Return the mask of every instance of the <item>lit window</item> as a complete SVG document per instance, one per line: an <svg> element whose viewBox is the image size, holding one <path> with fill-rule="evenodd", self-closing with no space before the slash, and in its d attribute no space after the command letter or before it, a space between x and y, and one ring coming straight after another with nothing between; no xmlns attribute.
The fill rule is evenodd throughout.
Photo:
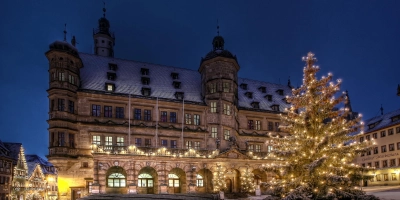
<svg viewBox="0 0 400 200"><path fill-rule="evenodd" d="M216 92L216 83L210 83L209 86L209 92L212 94Z"/></svg>
<svg viewBox="0 0 400 200"><path fill-rule="evenodd" d="M196 114L193 115L194 119L194 125L200 125L200 115Z"/></svg>
<svg viewBox="0 0 400 200"><path fill-rule="evenodd" d="M391 177L392 181L396 181L397 179L396 173L391 173Z"/></svg>
<svg viewBox="0 0 400 200"><path fill-rule="evenodd" d="M230 136L230 130L224 129L224 140L229 140Z"/></svg>
<svg viewBox="0 0 400 200"><path fill-rule="evenodd" d="M382 145L384 146L381 146L381 153L382 153L386 152L386 145Z"/></svg>
<svg viewBox="0 0 400 200"><path fill-rule="evenodd" d="M111 92L115 90L115 85L111 83L106 83L106 91Z"/></svg>
<svg viewBox="0 0 400 200"><path fill-rule="evenodd" d="M211 137L213 138L217 138L217 127L212 127L211 130Z"/></svg>
<svg viewBox="0 0 400 200"><path fill-rule="evenodd" d="M223 92L230 92L230 83L226 82L224 82L223 85Z"/></svg>
<svg viewBox="0 0 400 200"><path fill-rule="evenodd" d="M74 84L75 84L75 77L71 75L68 75L69 81L69 83Z"/></svg>
<svg viewBox="0 0 400 200"><path fill-rule="evenodd" d="M200 149L200 142L199 141L195 141L194 144L194 149Z"/></svg>
<svg viewBox="0 0 400 200"><path fill-rule="evenodd" d="M138 186L141 187L147 187L152 188L153 186L153 180L154 182L153 177L149 174L140 174L138 177Z"/></svg>
<svg viewBox="0 0 400 200"><path fill-rule="evenodd" d="M186 112L185 117L185 124L192 124L191 115L192 114L187 114Z"/></svg>
<svg viewBox="0 0 400 200"><path fill-rule="evenodd" d="M126 180L124 175L120 173L112 173L112 174L108 176L107 183L108 181L108 187L126 187Z"/></svg>
<svg viewBox="0 0 400 200"><path fill-rule="evenodd" d="M261 145L257 144L255 146L255 152L261 152Z"/></svg>
<svg viewBox="0 0 400 200"><path fill-rule="evenodd" d="M186 141L186 148L189 149L192 147L192 142L190 141Z"/></svg>
<svg viewBox="0 0 400 200"><path fill-rule="evenodd" d="M93 139L92 143L97 145L101 145L101 143L100 136L92 136Z"/></svg>
<svg viewBox="0 0 400 200"><path fill-rule="evenodd" d="M259 120L254 121L256 122L255 127L256 130L261 130L261 121Z"/></svg>
<svg viewBox="0 0 400 200"><path fill-rule="evenodd" d="M105 139L105 145L108 146L112 146L113 142L112 144L112 136L106 136Z"/></svg>
<svg viewBox="0 0 400 200"><path fill-rule="evenodd" d="M124 137L117 137L117 146L124 146Z"/></svg>
<svg viewBox="0 0 400 200"><path fill-rule="evenodd" d="M216 113L217 111L217 103L215 102L211 102L210 105L211 109L211 113Z"/></svg>
<svg viewBox="0 0 400 200"><path fill-rule="evenodd" d="M223 111L225 115L231 115L231 109L229 104L224 104L224 108Z"/></svg>
<svg viewBox="0 0 400 200"><path fill-rule="evenodd" d="M203 187L204 186L203 183L203 177L201 175L197 174L196 178L197 182L197 187Z"/></svg>
<svg viewBox="0 0 400 200"><path fill-rule="evenodd" d="M58 73L59 77L58 75L59 81L65 81L64 72L60 72Z"/></svg>

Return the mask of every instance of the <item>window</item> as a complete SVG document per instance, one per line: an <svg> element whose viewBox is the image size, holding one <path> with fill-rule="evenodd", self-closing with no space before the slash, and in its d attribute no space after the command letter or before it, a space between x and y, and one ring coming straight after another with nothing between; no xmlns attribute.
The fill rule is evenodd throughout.
<svg viewBox="0 0 400 200"><path fill-rule="evenodd" d="M135 145L138 146L142 146L142 139L140 138L135 138Z"/></svg>
<svg viewBox="0 0 400 200"><path fill-rule="evenodd" d="M283 90L281 89L279 89L275 91L280 95L283 95Z"/></svg>
<svg viewBox="0 0 400 200"><path fill-rule="evenodd" d="M216 92L216 83L210 83L209 86L209 92L212 94Z"/></svg>
<svg viewBox="0 0 400 200"><path fill-rule="evenodd" d="M257 130L261 130L261 121L259 120L254 121L256 122L255 125L255 129Z"/></svg>
<svg viewBox="0 0 400 200"><path fill-rule="evenodd" d="M225 115L230 115L231 113L230 105L228 104L224 104L224 108L223 111Z"/></svg>
<svg viewBox="0 0 400 200"><path fill-rule="evenodd" d="M144 110L144 120L147 121L151 121L151 110Z"/></svg>
<svg viewBox="0 0 400 200"><path fill-rule="evenodd" d="M374 154L378 154L379 152L378 151L378 147L374 147L374 151L373 149L374 153Z"/></svg>
<svg viewBox="0 0 400 200"><path fill-rule="evenodd" d="M56 108L55 107L54 99L51 100L50 110L52 111Z"/></svg>
<svg viewBox="0 0 400 200"><path fill-rule="evenodd" d="M392 181L396 181L397 179L396 173L391 173L391 179Z"/></svg>
<svg viewBox="0 0 400 200"><path fill-rule="evenodd" d="M64 72L60 72L59 71L58 76L59 81L65 81Z"/></svg>
<svg viewBox="0 0 400 200"><path fill-rule="evenodd" d="M386 131L381 131L381 137L385 137L386 135Z"/></svg>
<svg viewBox="0 0 400 200"><path fill-rule="evenodd" d="M87 191L90 195L92 192L92 186L93 182L92 181L88 181L86 187L87 187ZM52 191L54 191L53 189Z"/></svg>
<svg viewBox="0 0 400 200"><path fill-rule="evenodd" d="M396 115L398 116L391 117L391 121L394 122L400 120L400 115Z"/></svg>
<svg viewBox="0 0 400 200"><path fill-rule="evenodd" d="M388 135L393 135L394 134L393 129L388 129Z"/></svg>
<svg viewBox="0 0 400 200"><path fill-rule="evenodd" d="M111 72L107 72L107 79L113 81L114 81L116 77L116 73L111 73L113 72L109 73Z"/></svg>
<svg viewBox="0 0 400 200"><path fill-rule="evenodd" d="M147 188L145 187L152 188L153 186L153 177L149 174L140 174L138 177L138 185L139 187L143 187Z"/></svg>
<svg viewBox="0 0 400 200"><path fill-rule="evenodd" d="M279 111L279 105L272 105L271 108L273 111Z"/></svg>
<svg viewBox="0 0 400 200"><path fill-rule="evenodd" d="M68 109L70 113L74 113L74 101L70 101L69 99L68 104Z"/></svg>
<svg viewBox="0 0 400 200"><path fill-rule="evenodd" d="M181 87L181 82L175 81L173 81L173 85L175 89L180 89Z"/></svg>
<svg viewBox="0 0 400 200"><path fill-rule="evenodd" d="M400 150L400 142L398 142L397 145L397 150Z"/></svg>
<svg viewBox="0 0 400 200"><path fill-rule="evenodd" d="M92 116L100 116L101 111L99 110L101 110L101 106L99 105L92 105Z"/></svg>
<svg viewBox="0 0 400 200"><path fill-rule="evenodd" d="M374 139L377 139L377 133L373 133L372 136Z"/></svg>
<svg viewBox="0 0 400 200"><path fill-rule="evenodd" d="M273 148L273 146L267 146L267 152L270 152L268 153L272 152Z"/></svg>
<svg viewBox="0 0 400 200"><path fill-rule="evenodd" d="M254 150L254 145L252 144L251 143L248 147L248 151L253 152Z"/></svg>
<svg viewBox="0 0 400 200"><path fill-rule="evenodd" d="M359 139L361 143L362 142L364 141L364 137L360 137Z"/></svg>
<svg viewBox="0 0 400 200"><path fill-rule="evenodd" d="M211 108L211 113L216 113L217 111L217 102L211 102L210 106Z"/></svg>
<svg viewBox="0 0 400 200"><path fill-rule="evenodd" d="M230 136L230 130L224 129L224 140L229 140Z"/></svg>
<svg viewBox="0 0 400 200"><path fill-rule="evenodd" d="M124 137L117 137L117 146L124 146Z"/></svg>
<svg viewBox="0 0 400 200"><path fill-rule="evenodd" d="M388 167L388 163L387 160L383 160L382 162L382 166L383 168Z"/></svg>
<svg viewBox="0 0 400 200"><path fill-rule="evenodd" d="M145 145L146 147L150 147L151 145L151 139L145 139Z"/></svg>
<svg viewBox="0 0 400 200"><path fill-rule="evenodd" d="M381 153L382 153L386 152L386 145L382 145L384 146L381 146Z"/></svg>
<svg viewBox="0 0 400 200"><path fill-rule="evenodd" d="M190 141L186 141L185 145L186 143L186 148L188 149L192 148L192 142Z"/></svg>
<svg viewBox="0 0 400 200"><path fill-rule="evenodd" d="M223 82L223 92L230 92L230 83L228 82Z"/></svg>
<svg viewBox="0 0 400 200"><path fill-rule="evenodd" d="M124 118L124 108L122 107L116 107L116 118Z"/></svg>
<svg viewBox="0 0 400 200"><path fill-rule="evenodd" d="M367 155L371 155L371 151L369 151L371 150L367 151Z"/></svg>
<svg viewBox="0 0 400 200"><path fill-rule="evenodd" d="M200 125L200 115L196 114L193 115L194 119L194 125Z"/></svg>
<svg viewBox="0 0 400 200"><path fill-rule="evenodd" d="M247 90L247 84L243 83L241 85L240 83L240 88L244 89L242 90Z"/></svg>
<svg viewBox="0 0 400 200"><path fill-rule="evenodd" d="M189 114L185 113L185 124L192 124L191 118L191 114Z"/></svg>
<svg viewBox="0 0 400 200"><path fill-rule="evenodd" d="M151 92L151 88L142 88L142 90L141 91L143 96L150 96Z"/></svg>
<svg viewBox="0 0 400 200"><path fill-rule="evenodd" d="M380 167L379 162L380 161L376 161L375 164L375 168L379 168Z"/></svg>
<svg viewBox="0 0 400 200"><path fill-rule="evenodd" d="M272 101L272 95L266 95L265 97L268 101Z"/></svg>
<svg viewBox="0 0 400 200"><path fill-rule="evenodd" d="M389 181L388 176L388 174L383 174L383 177L384 181Z"/></svg>
<svg viewBox="0 0 400 200"><path fill-rule="evenodd" d="M276 132L280 132L279 123L280 122L275 122L275 130Z"/></svg>
<svg viewBox="0 0 400 200"><path fill-rule="evenodd" d="M88 168L89 167L88 162L82 162L82 168Z"/></svg>
<svg viewBox="0 0 400 200"><path fill-rule="evenodd" d="M74 135L75 134L69 134L69 147L75 148Z"/></svg>
<svg viewBox="0 0 400 200"><path fill-rule="evenodd" d="M395 159L391 159L390 162L390 167L396 166L396 160Z"/></svg>
<svg viewBox="0 0 400 200"><path fill-rule="evenodd" d="M144 75L149 75L149 69L145 68L141 68L141 74Z"/></svg>
<svg viewBox="0 0 400 200"><path fill-rule="evenodd" d="M168 140L161 140L161 146L166 147L168 147Z"/></svg>
<svg viewBox="0 0 400 200"><path fill-rule="evenodd" d="M372 163L368 163L367 165L368 167L372 167Z"/></svg>
<svg viewBox="0 0 400 200"><path fill-rule="evenodd" d="M64 111L65 109L65 100L63 99L58 99L58 111Z"/></svg>
<svg viewBox="0 0 400 200"><path fill-rule="evenodd" d="M259 106L259 102L252 102L251 105L253 108L257 109L261 108Z"/></svg>
<svg viewBox="0 0 400 200"><path fill-rule="evenodd" d="M268 122L268 129L269 131L273 131L273 122Z"/></svg>
<svg viewBox="0 0 400 200"><path fill-rule="evenodd" d="M184 99L184 93L182 92L176 92L175 94L175 98L180 100Z"/></svg>
<svg viewBox="0 0 400 200"><path fill-rule="evenodd" d="M200 142L199 141L195 141L194 144L194 149L198 149L196 150L200 149Z"/></svg>
<svg viewBox="0 0 400 200"><path fill-rule="evenodd" d="M254 121L252 120L248 120L248 129L254 129Z"/></svg>
<svg viewBox="0 0 400 200"><path fill-rule="evenodd" d="M245 95L246 96L249 98L253 98L253 93L251 92L246 92Z"/></svg>
<svg viewBox="0 0 400 200"><path fill-rule="evenodd" d="M381 175L379 174L377 175L376 176L377 181L381 181L382 179L381 180Z"/></svg>
<svg viewBox="0 0 400 200"><path fill-rule="evenodd" d="M366 140L369 141L370 141L370 135L366 135Z"/></svg>
<svg viewBox="0 0 400 200"><path fill-rule="evenodd" d="M108 146L112 146L113 144L112 140L112 136L106 136L105 139L105 145Z"/></svg>
<svg viewBox="0 0 400 200"><path fill-rule="evenodd" d="M172 140L170 141L171 147L172 148L177 148L177 140Z"/></svg>
<svg viewBox="0 0 400 200"><path fill-rule="evenodd" d="M260 92L261 91L262 93L266 93L266 87L262 86L258 88Z"/></svg>
<svg viewBox="0 0 400 200"><path fill-rule="evenodd" d="M176 80L174 79L179 79L179 74L177 73L171 73L171 74L172 79Z"/></svg>
<svg viewBox="0 0 400 200"><path fill-rule="evenodd" d="M65 146L65 137L64 132L58 132L58 146Z"/></svg>
<svg viewBox="0 0 400 200"><path fill-rule="evenodd" d="M150 81L150 78L146 77L141 77L141 81L143 85L149 85Z"/></svg>
<svg viewBox="0 0 400 200"><path fill-rule="evenodd" d="M400 133L400 126L398 127L396 127L396 133Z"/></svg>
<svg viewBox="0 0 400 200"><path fill-rule="evenodd" d="M110 106L104 106L104 117L110 117L108 118L112 117L112 107Z"/></svg>
<svg viewBox="0 0 400 200"><path fill-rule="evenodd" d="M394 151L395 150L394 143L393 144L389 144L389 151Z"/></svg>
<svg viewBox="0 0 400 200"><path fill-rule="evenodd" d="M124 175L120 173L112 173L112 174L108 176L107 183L108 181L108 187L126 187L126 180Z"/></svg>
<svg viewBox="0 0 400 200"><path fill-rule="evenodd" d="M176 123L177 119L176 112L170 112L170 122L172 123Z"/></svg>
<svg viewBox="0 0 400 200"><path fill-rule="evenodd" d="M111 83L106 83L105 86L106 91L111 92L113 92L115 89L115 85Z"/></svg>
<svg viewBox="0 0 400 200"><path fill-rule="evenodd" d="M217 138L217 127L212 127L211 130L211 137L213 138Z"/></svg>
<svg viewBox="0 0 400 200"><path fill-rule="evenodd" d="M161 116L160 121L163 122L167 122L167 112L165 111L161 111Z"/></svg>
<svg viewBox="0 0 400 200"><path fill-rule="evenodd" d="M92 136L92 144L101 145L101 143L100 136Z"/></svg>
<svg viewBox="0 0 400 200"><path fill-rule="evenodd" d="M141 120L141 109L139 109L135 108L134 111L134 119L137 120Z"/></svg>
<svg viewBox="0 0 400 200"><path fill-rule="evenodd" d="M257 144L255 146L255 152L261 152L261 145Z"/></svg>
<svg viewBox="0 0 400 200"><path fill-rule="evenodd" d="M68 80L70 84L75 84L75 77L71 75L68 76L69 79Z"/></svg>
<svg viewBox="0 0 400 200"><path fill-rule="evenodd" d="M196 179L196 186L199 187L203 187L204 186L203 183L203 177L201 175L197 174Z"/></svg>

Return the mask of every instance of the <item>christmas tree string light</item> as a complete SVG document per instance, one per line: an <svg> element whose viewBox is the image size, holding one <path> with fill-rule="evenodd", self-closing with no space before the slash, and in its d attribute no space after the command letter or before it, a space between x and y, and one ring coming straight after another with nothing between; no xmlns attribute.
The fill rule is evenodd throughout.
<svg viewBox="0 0 400 200"><path fill-rule="evenodd" d="M355 133L362 131L361 115L351 118L351 110L345 108L337 109L343 107L347 100L346 92L337 95L342 82L339 78L336 82L332 82L333 74L329 73L318 80L316 74L321 69L313 64L317 61L312 52L302 59L306 64L303 70L304 74L303 83L299 88L292 89L292 95L286 97L287 102L291 104L290 108L285 110L287 114L281 115L282 124L280 128L290 136L284 137L272 137L266 141L267 145L272 146L272 157L276 157L282 162L265 167L266 171L274 172L278 178L263 185L271 193L284 199L374 199L376 198L356 188L362 180L367 180L373 177L365 173L374 168L368 167L363 167L349 163L360 153L368 151L372 148L373 141L356 142Z"/></svg>

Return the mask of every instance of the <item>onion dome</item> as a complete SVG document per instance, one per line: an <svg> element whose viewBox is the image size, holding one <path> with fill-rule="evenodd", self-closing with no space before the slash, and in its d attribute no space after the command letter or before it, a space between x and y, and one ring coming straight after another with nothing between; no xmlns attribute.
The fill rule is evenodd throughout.
<svg viewBox="0 0 400 200"><path fill-rule="evenodd" d="M235 59L237 61L237 57L227 50L224 49L224 40L222 36L218 35L219 36L215 36L212 42L213 48L213 50L208 53L205 57L201 59L201 62L212 59L218 57L222 57Z"/></svg>
<svg viewBox="0 0 400 200"><path fill-rule="evenodd" d="M67 42L65 41L55 41L49 45L50 50L55 50L62 51L66 52L75 56L78 56L78 50L73 46Z"/></svg>

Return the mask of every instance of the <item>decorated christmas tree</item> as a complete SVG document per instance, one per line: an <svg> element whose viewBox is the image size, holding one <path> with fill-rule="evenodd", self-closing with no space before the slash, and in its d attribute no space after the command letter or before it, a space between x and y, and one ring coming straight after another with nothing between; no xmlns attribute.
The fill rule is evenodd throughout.
<svg viewBox="0 0 400 200"><path fill-rule="evenodd" d="M255 191L254 178L254 174L250 171L248 167L242 172L240 179L241 181L241 191L247 193L251 193Z"/></svg>
<svg viewBox="0 0 400 200"><path fill-rule="evenodd" d="M225 177L225 169L221 165L217 165L216 171L213 173L213 177L212 181L214 190L214 192L218 192L224 190L226 188Z"/></svg>
<svg viewBox="0 0 400 200"><path fill-rule="evenodd" d="M302 60L305 61L303 84L298 88L292 90L292 95L285 98L292 106L281 116L282 124L280 128L289 135L285 137L273 137L266 142L274 148L273 154L280 162L267 169L276 173L279 178L273 180L265 185L270 192L285 199L372 199L376 197L367 195L358 188L362 180L369 180L371 176L366 175L367 171L373 169L355 165L351 162L359 153L369 150L374 141L356 142L355 133L362 133L361 115L352 118L351 111L343 105L347 102L346 92L338 96L341 80L332 83L332 73L318 80L316 75L320 68L314 65L316 59L311 52Z"/></svg>

